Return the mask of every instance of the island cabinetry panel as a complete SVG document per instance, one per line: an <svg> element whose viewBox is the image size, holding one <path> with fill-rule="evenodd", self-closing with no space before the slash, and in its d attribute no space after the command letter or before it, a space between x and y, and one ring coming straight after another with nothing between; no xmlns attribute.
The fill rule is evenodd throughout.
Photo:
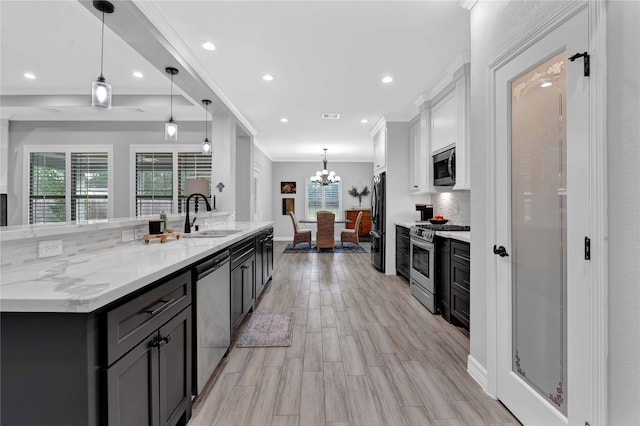
<svg viewBox="0 0 640 426"><path fill-rule="evenodd" d="M470 297L470 244L452 239L451 244L450 278L451 288L451 322L464 328L469 329L470 325L470 315L469 311Z"/></svg>
<svg viewBox="0 0 640 426"><path fill-rule="evenodd" d="M358 236L359 234L359 238L365 239L369 238L369 234L371 230L371 209L352 209L345 211L345 218L352 221L346 224L346 229L354 229L356 220L359 212L362 211L362 216Z"/></svg>
<svg viewBox="0 0 640 426"><path fill-rule="evenodd" d="M410 266L410 229L403 226L396 225L396 274L402 276L409 282Z"/></svg>
<svg viewBox="0 0 640 426"><path fill-rule="evenodd" d="M190 272L186 270L150 285L93 313L47 313L35 312L21 313L3 312L0 319L1 367L1 425L164 425L186 424L191 414L191 299Z"/></svg>
<svg viewBox="0 0 640 426"><path fill-rule="evenodd" d="M246 315L253 307L253 303L255 299L255 254L254 239L250 238L242 241L232 246L231 251L231 334L232 336Z"/></svg>

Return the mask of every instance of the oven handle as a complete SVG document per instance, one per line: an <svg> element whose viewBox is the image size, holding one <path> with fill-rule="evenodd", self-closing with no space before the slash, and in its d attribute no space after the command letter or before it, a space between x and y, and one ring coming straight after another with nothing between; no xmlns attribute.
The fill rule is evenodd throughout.
<svg viewBox="0 0 640 426"><path fill-rule="evenodd" d="M427 250L431 249L432 250L434 249L434 245L433 243L420 240L411 237L410 242L411 244Z"/></svg>

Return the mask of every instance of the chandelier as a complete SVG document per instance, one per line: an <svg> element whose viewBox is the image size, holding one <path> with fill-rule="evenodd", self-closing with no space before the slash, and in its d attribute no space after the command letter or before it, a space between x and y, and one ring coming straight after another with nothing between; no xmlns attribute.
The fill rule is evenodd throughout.
<svg viewBox="0 0 640 426"><path fill-rule="evenodd" d="M326 154L327 148L323 148L324 152L323 168L321 171L317 171L314 175L310 177L310 181L320 185L326 186L334 183L338 183L341 179L340 176L337 176L334 171L328 172Z"/></svg>

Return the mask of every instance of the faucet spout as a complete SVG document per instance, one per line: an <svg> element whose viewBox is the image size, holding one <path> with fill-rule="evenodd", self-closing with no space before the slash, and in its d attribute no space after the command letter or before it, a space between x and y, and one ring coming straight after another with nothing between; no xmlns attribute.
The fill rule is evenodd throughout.
<svg viewBox="0 0 640 426"><path fill-rule="evenodd" d="M206 206L206 211L211 211L212 209L210 204L206 196L200 193L193 193L186 198L185 203L186 218L185 219L184 233L191 233L191 228L192 224L189 219L189 202L192 198L196 197L200 197L204 199ZM195 223L195 217L193 222Z"/></svg>

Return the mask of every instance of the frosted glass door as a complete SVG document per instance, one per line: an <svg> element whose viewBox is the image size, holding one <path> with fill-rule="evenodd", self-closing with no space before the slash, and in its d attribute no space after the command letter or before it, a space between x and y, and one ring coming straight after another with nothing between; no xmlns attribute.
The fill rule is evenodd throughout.
<svg viewBox="0 0 640 426"><path fill-rule="evenodd" d="M566 129L564 115L566 92L566 56L564 51L511 82L511 181L512 293L512 371L566 416L567 410L567 371L566 367L567 345L566 333L567 329L567 250Z"/></svg>

